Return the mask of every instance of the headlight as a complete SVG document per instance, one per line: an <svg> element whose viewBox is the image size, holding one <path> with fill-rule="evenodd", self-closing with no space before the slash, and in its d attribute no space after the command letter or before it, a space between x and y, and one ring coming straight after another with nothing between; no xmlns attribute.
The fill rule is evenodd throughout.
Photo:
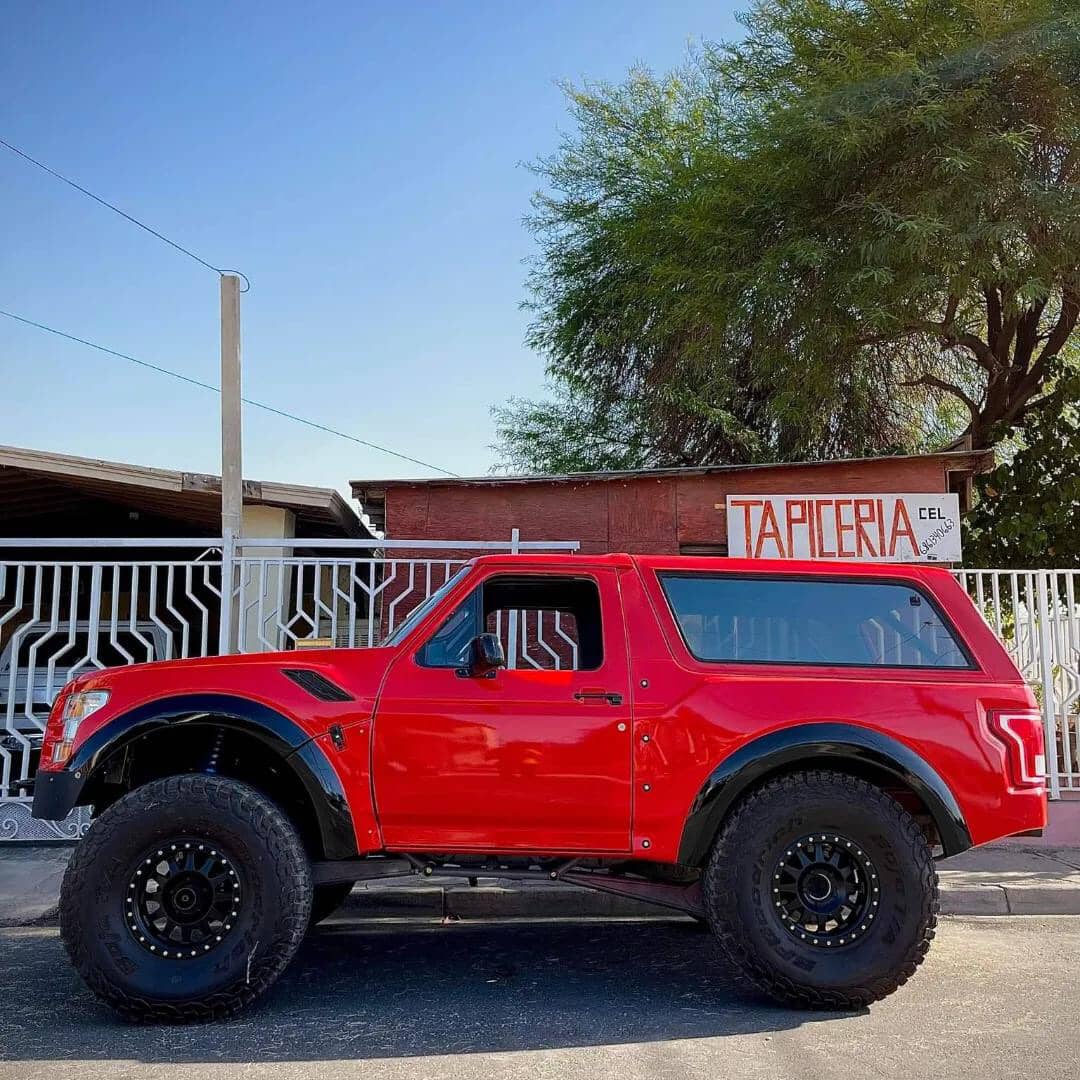
<svg viewBox="0 0 1080 1080"><path fill-rule="evenodd" d="M70 757L79 726L82 721L106 705L109 699L109 691L98 690L72 694L66 701L62 715L63 725L62 734L59 740L52 745L51 762L56 765L63 765Z"/></svg>

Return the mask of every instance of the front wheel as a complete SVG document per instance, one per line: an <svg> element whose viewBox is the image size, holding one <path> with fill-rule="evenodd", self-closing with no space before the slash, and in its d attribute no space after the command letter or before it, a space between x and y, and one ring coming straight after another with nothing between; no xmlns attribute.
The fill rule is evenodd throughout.
<svg viewBox="0 0 1080 1080"><path fill-rule="evenodd" d="M731 964L751 985L781 1003L806 1008L855 1009L885 997L907 981L924 958L934 934L938 909L938 882L927 840L915 820L888 794L864 781L841 773L814 771L780 776L748 796L726 820L717 839L705 876L704 898L710 924Z"/></svg>
<svg viewBox="0 0 1080 1080"><path fill-rule="evenodd" d="M308 924L312 894L309 863L296 829L277 806L251 787L228 778L193 774L153 781L126 794L99 817L76 849L64 877L60 905L60 935L76 969L93 991L125 1017L142 1020L187 1021L229 1016L265 992L282 972L302 940Z"/></svg>

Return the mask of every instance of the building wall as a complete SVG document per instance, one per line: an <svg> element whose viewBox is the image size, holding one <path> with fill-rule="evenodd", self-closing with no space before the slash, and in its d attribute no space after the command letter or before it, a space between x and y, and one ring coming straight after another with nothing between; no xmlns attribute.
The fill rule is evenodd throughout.
<svg viewBox="0 0 1080 1080"><path fill-rule="evenodd" d="M613 480L454 485L428 482L422 484L394 483L386 487L386 533L389 538L416 539L509 540L512 528L519 528L522 540L578 540L583 552L690 553L726 547L726 497L730 494L947 492L949 488L945 464L940 458L903 458L804 466L795 465L687 476L638 477Z"/></svg>

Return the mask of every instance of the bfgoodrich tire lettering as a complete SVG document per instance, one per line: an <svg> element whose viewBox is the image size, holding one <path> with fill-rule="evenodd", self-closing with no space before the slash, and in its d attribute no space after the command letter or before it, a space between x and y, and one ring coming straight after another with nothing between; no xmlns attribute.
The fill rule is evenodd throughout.
<svg viewBox="0 0 1080 1080"><path fill-rule="evenodd" d="M934 935L938 906L937 878L927 841L914 819L890 795L861 780L841 773L812 771L777 777L746 798L727 818L716 841L704 879L704 897L710 925L734 970L755 988L782 1003L811 1008L846 1009L860 1008L893 992L912 975L925 956ZM855 935L840 929L829 938L823 932L816 946L781 918L774 889L782 884L776 876L799 838L804 842L808 836L838 838L842 848L850 839L862 858L853 872L871 895L865 906L856 906L868 916L854 923ZM826 892L821 878L808 878L810 891ZM846 873L853 863L844 861Z"/></svg>
<svg viewBox="0 0 1080 1080"><path fill-rule="evenodd" d="M218 776L188 775L156 780L125 795L102 814L76 849L62 884L60 910L61 937L74 965L90 989L124 1016L139 1020L180 1021L220 1018L233 1014L267 990L289 962L303 938L309 920L312 890L308 860L294 826L274 804L249 786ZM225 852L241 883L236 915L220 942L209 941L210 947L162 957L132 930L128 894L145 852L160 844L165 851L175 837L201 839Z"/></svg>

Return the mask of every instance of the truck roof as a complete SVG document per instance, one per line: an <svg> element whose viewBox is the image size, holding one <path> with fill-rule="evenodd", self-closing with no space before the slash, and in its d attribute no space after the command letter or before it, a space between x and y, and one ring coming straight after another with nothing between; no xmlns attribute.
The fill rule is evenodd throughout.
<svg viewBox="0 0 1080 1080"><path fill-rule="evenodd" d="M622 567L634 565L647 570L700 571L713 571L821 576L861 576L891 578L921 576L925 573L952 574L946 565L899 563L878 563L832 560L755 559L697 555L609 553L560 553L528 552L520 554L498 554L479 556L474 561L480 564L513 567L528 565L565 567L568 571L584 565Z"/></svg>

